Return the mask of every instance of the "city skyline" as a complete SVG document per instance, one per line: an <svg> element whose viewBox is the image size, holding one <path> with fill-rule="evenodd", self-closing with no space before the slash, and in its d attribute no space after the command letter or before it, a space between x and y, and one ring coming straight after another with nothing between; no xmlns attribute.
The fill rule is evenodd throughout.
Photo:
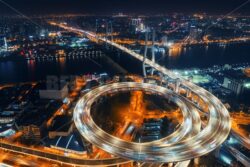
<svg viewBox="0 0 250 167"><path fill-rule="evenodd" d="M21 166L34 167L79 167L83 166L130 167L250 167L250 162L250 15L250 0L175 0L111 0L107 1L95 0L35 0L0 0L0 166L7 167Z"/></svg>

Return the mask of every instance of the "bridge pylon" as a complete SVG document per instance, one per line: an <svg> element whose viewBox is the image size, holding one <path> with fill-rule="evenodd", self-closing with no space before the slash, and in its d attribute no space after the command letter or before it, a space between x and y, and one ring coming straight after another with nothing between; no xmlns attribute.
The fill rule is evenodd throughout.
<svg viewBox="0 0 250 167"><path fill-rule="evenodd" d="M147 75L148 74L153 75L154 71L154 68L151 67L146 64L145 61L147 58L148 48L151 48L151 59L154 63L155 61L155 31L153 28L152 33L152 42L151 46L148 42L149 37L149 33L148 28L145 33L145 45L142 65L143 69L143 74L145 78Z"/></svg>
<svg viewBox="0 0 250 167"><path fill-rule="evenodd" d="M112 21L108 21L110 22L106 22L106 40L108 40L110 36L110 40L112 43L113 41L113 28ZM105 46L108 47L108 45Z"/></svg>

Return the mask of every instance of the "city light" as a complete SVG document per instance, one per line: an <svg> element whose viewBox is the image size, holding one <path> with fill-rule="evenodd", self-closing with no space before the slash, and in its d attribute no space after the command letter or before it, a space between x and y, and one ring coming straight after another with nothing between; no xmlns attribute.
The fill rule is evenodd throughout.
<svg viewBox="0 0 250 167"><path fill-rule="evenodd" d="M245 88L250 89L250 83L246 83L244 84Z"/></svg>
<svg viewBox="0 0 250 167"><path fill-rule="evenodd" d="M199 3L193 0L166 1L158 0L148 0L144 2L124 0L120 2L113 2L116 0L74 1L62 0L58 3L50 1L36 0L37 1L0 0L0 166L27 166L42 167L55 166L124 167L177 167L250 166L250 47L250 0L240 2L224 0L204 0Z"/></svg>

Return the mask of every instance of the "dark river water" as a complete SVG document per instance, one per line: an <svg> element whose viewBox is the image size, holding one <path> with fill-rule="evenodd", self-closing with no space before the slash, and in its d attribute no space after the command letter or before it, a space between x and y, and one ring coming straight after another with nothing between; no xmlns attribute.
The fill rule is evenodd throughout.
<svg viewBox="0 0 250 167"><path fill-rule="evenodd" d="M18 61L4 61L0 62L0 83L19 82L32 81L44 79L46 75L75 75L80 74L107 72L112 74L119 73L111 68L109 64L104 63L101 59L93 60L79 57L77 58L63 58L51 60L37 61L28 60ZM171 69L176 68L180 69L187 68L194 68L192 67L202 68L209 67L214 65L233 64L237 63L250 62L250 43L244 43L240 44L231 44L226 46L212 45L207 46L201 45L192 46L184 48L177 50L170 50L169 56L157 57L161 64ZM141 64L136 60L130 57L126 57L129 55L123 55L118 58L114 58L115 61L129 72L134 73L141 73Z"/></svg>
<svg viewBox="0 0 250 167"><path fill-rule="evenodd" d="M193 46L191 47L183 48L179 50L170 51L170 56L163 61L165 61L164 63L167 67L172 68L189 68L196 67L200 68L209 67L215 65L233 64L237 63L250 62L250 43L243 43L239 44L229 44L225 46L221 46L217 44L207 45L209 46L199 45Z"/></svg>

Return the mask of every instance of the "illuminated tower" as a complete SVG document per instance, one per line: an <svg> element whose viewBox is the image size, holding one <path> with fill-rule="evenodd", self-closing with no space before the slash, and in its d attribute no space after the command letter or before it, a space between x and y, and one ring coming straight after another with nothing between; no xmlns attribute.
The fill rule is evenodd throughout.
<svg viewBox="0 0 250 167"><path fill-rule="evenodd" d="M8 47L6 37L4 37L4 49L7 53L8 50Z"/></svg>
<svg viewBox="0 0 250 167"><path fill-rule="evenodd" d="M145 78L147 76L146 69L147 64L146 66L145 61L147 56L148 42L148 31L146 31L145 34L145 46L143 60L143 74Z"/></svg>
<svg viewBox="0 0 250 167"><path fill-rule="evenodd" d="M8 51L8 47L6 37L0 36L0 52L7 52Z"/></svg>
<svg viewBox="0 0 250 167"><path fill-rule="evenodd" d="M111 21L110 23L110 32L111 40L113 43L113 26Z"/></svg>
<svg viewBox="0 0 250 167"><path fill-rule="evenodd" d="M110 40L113 42L113 28L111 20L110 22L106 22L106 40L108 40L110 36ZM107 45L106 46L107 48Z"/></svg>
<svg viewBox="0 0 250 167"><path fill-rule="evenodd" d="M96 18L95 27L95 32L97 35L98 27L98 20Z"/></svg>
<svg viewBox="0 0 250 167"><path fill-rule="evenodd" d="M168 46L168 37L167 36L163 36L162 39L162 45L166 47Z"/></svg>
<svg viewBox="0 0 250 167"><path fill-rule="evenodd" d="M149 72L150 75L153 75L154 70L153 68L148 66L145 62L145 61L147 57L147 52L149 45L148 47L149 43L148 45L149 32L147 27L145 34L145 47L143 59L143 74L145 78L147 76L147 72ZM152 40L151 51L152 55L151 57L151 61L155 63L155 30L153 30L152 33ZM148 69L150 70L147 70Z"/></svg>
<svg viewBox="0 0 250 167"><path fill-rule="evenodd" d="M151 48L152 54L152 60L155 64L155 31L153 28L152 37L152 44ZM154 70L152 67L151 71L151 75L153 75Z"/></svg>

